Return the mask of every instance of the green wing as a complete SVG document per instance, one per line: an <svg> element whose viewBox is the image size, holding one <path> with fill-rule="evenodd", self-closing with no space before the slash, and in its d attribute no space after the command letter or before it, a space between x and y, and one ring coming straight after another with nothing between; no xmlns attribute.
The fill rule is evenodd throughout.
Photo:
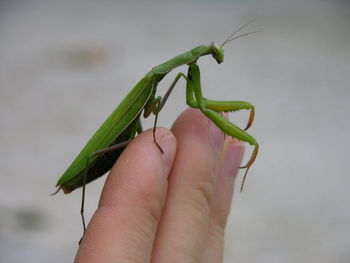
<svg viewBox="0 0 350 263"><path fill-rule="evenodd" d="M90 156L95 152L101 150L109 146L130 124L140 113L151 96L156 85L154 76L152 73L148 73L144 78L140 80L111 114L94 134L58 181L56 186L59 186L69 181L73 178L82 174L82 173L86 168L88 158L91 157L89 162L93 162L95 157Z"/></svg>

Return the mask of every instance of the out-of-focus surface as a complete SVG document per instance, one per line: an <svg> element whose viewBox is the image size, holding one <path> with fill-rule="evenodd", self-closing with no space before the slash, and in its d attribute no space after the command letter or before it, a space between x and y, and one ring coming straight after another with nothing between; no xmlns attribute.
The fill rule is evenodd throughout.
<svg viewBox="0 0 350 263"><path fill-rule="evenodd" d="M250 131L261 143L261 151L256 163L250 171L245 190L242 194L236 193L226 238L225 262L293 262L344 263L350 260L349 158L350 62L350 4L346 1L168 1L90 1L0 1L0 170L1 174L0 195L0 262L72 262L82 230L79 214L80 190L68 195L59 194L50 198L56 181L94 131L139 79L154 66L198 44L209 44L212 40L222 41L227 35L252 18L257 19L247 30L260 29L264 32L232 42L225 50L225 62L218 66L211 57L200 59L203 91L206 97L216 99L248 100L257 108L256 120ZM184 83L180 83L170 98L160 117L160 125L169 127L179 113L186 109ZM105 178L88 186L87 218L93 213ZM231 114L231 119L242 126L247 116L247 112ZM159 92L163 93L176 73L172 73L160 86Z"/></svg>

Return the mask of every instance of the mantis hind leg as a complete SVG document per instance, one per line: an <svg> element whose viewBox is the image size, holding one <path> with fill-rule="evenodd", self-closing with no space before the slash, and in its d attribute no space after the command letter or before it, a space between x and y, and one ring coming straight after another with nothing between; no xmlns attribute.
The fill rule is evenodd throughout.
<svg viewBox="0 0 350 263"><path fill-rule="evenodd" d="M82 196L81 207L80 211L83 228L83 236L86 230L86 223L84 214L85 200L85 196L87 180L88 172L90 164L95 158L97 156L124 147L128 144L129 144L131 140L127 140L127 141L114 145L111 146L99 151L92 153L86 160L86 165L84 169L83 179L82 192ZM82 237L79 242L79 246L81 242L82 241L83 237Z"/></svg>
<svg viewBox="0 0 350 263"><path fill-rule="evenodd" d="M86 165L84 171L83 179L82 194L82 199L80 212L82 221L83 229L83 236L86 230L86 226L84 214L85 198L85 191L86 187L87 175L89 167L89 165L90 161L93 156L91 154L86 160ZM81 242L83 237L82 237L79 242L79 246Z"/></svg>
<svg viewBox="0 0 350 263"><path fill-rule="evenodd" d="M85 217L84 217L85 195L87 181L87 177L89 168L92 161L95 160L96 156L102 155L109 152L122 148L128 145L132 140L136 133L140 134L142 131L142 125L140 119L137 119L134 124L132 124L130 132L130 135L131 139L125 141L120 143L115 144L106 148L95 152L89 155L86 160L86 165L84 169L82 191L82 199L80 212L82 221L83 229L83 233L85 233L86 229ZM79 242L79 246L81 242L83 238L83 237L82 237Z"/></svg>

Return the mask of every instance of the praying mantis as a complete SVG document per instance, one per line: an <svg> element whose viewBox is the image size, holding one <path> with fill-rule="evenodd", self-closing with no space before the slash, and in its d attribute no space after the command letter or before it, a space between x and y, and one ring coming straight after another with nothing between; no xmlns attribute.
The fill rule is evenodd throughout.
<svg viewBox="0 0 350 263"><path fill-rule="evenodd" d="M225 101L209 100L203 97L201 87L200 69L197 62L200 57L211 54L219 65L224 61L224 45L238 38L258 31L250 32L235 36L247 23L230 35L222 44L212 43L208 45L200 45L169 60L151 69L135 86L127 95L94 134L55 185L59 187L56 192L62 189L64 193L69 193L79 187L83 187L81 211L83 226L85 231L84 208L85 185L106 173L113 165L128 144L142 131L141 120L141 114L145 119L153 113L155 117L153 132L153 138L154 142L163 154L163 151L157 142L155 132L159 113L163 107L180 78L186 79L186 102L188 106L198 109L227 135L248 143L254 147L252 154L246 165L239 168L246 168L241 187L242 192L247 173L257 157L259 145L255 138L250 135L245 131L253 124L255 109L251 103L243 101ZM181 65L188 65L188 74L178 73L164 96L156 96L157 86L168 73ZM250 110L250 117L244 130L240 128L223 117L221 113L241 110L243 109Z"/></svg>

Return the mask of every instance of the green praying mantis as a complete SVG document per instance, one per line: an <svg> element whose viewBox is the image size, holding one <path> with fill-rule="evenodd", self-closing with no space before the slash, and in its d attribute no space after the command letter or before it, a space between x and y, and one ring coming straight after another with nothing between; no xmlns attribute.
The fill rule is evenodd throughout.
<svg viewBox="0 0 350 263"><path fill-rule="evenodd" d="M247 173L257 157L259 145L255 139L245 131L253 124L255 109L251 103L243 101L218 101L205 99L202 94L200 78L200 70L197 62L200 57L211 54L218 64L224 62L224 45L235 39L258 31L250 32L235 36L247 23L230 35L222 44L212 43L208 45L200 45L169 60L151 69L135 86L127 95L94 134L58 181L56 186L60 188L55 193L62 189L64 193L69 193L79 187L83 187L82 196L81 213L83 225L85 231L84 209L85 185L106 173L113 165L125 148L142 130L140 116L146 118L153 113L155 117L153 132L153 140L163 154L163 151L157 142L155 133L158 115L179 79L184 78L186 82L186 102L190 107L198 109L226 134L255 147L247 164L239 168L246 168L241 187L242 192ZM178 73L164 96L156 96L157 86L169 72L182 65L188 65L188 74ZM250 116L245 129L241 129L224 118L221 113L241 110L242 109L250 110Z"/></svg>

